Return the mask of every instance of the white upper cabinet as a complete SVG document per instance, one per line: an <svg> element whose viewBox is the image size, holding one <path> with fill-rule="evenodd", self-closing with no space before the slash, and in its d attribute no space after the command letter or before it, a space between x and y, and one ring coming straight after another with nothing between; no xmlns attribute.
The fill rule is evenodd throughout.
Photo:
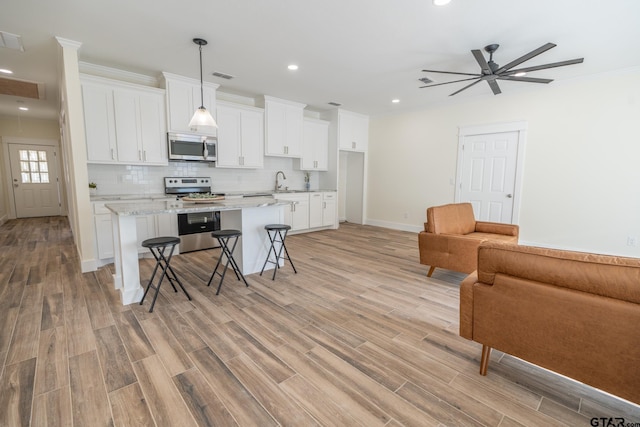
<svg viewBox="0 0 640 427"><path fill-rule="evenodd" d="M368 147L368 136L369 120L368 116L363 115L343 110L340 110L338 114L338 145L340 150L351 151L367 151Z"/></svg>
<svg viewBox="0 0 640 427"><path fill-rule="evenodd" d="M201 99L201 86L199 80L192 79L181 76L163 72L164 82L166 90L167 127L170 132L196 132L207 135L217 135L216 129L210 127L190 128L189 124L194 113L202 104ZM216 113L216 92L219 85L213 83L205 82L203 90L204 102L204 106L212 115L215 119Z"/></svg>
<svg viewBox="0 0 640 427"><path fill-rule="evenodd" d="M327 121L308 118L304 118L303 129L303 136L301 149L300 170L309 170L324 171L328 170L329 121Z"/></svg>
<svg viewBox="0 0 640 427"><path fill-rule="evenodd" d="M265 155L287 157L300 157L303 134L303 127L304 109L306 105L290 101L280 99L264 95L265 103Z"/></svg>
<svg viewBox="0 0 640 427"><path fill-rule="evenodd" d="M262 168L264 160L263 154L264 138L264 129L263 110L252 107L238 106L220 102L217 107L218 135L218 151L216 167L225 168Z"/></svg>
<svg viewBox="0 0 640 427"><path fill-rule="evenodd" d="M144 165L168 165L166 142L165 101L164 90L142 86L91 76L82 76L81 80L84 112L88 163L146 164Z"/></svg>

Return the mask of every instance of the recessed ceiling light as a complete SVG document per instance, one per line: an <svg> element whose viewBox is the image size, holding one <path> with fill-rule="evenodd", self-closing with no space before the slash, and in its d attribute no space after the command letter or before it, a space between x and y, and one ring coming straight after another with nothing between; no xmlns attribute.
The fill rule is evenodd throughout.
<svg viewBox="0 0 640 427"><path fill-rule="evenodd" d="M13 74L13 72L12 71L8 69L4 69L0 68L0 73L9 74Z"/></svg>
<svg viewBox="0 0 640 427"><path fill-rule="evenodd" d="M398 99L394 99L390 102L394 103L398 103L401 101Z"/></svg>
<svg viewBox="0 0 640 427"><path fill-rule="evenodd" d="M287 67L288 69L294 71L299 69L298 65L292 64Z"/></svg>
<svg viewBox="0 0 640 427"><path fill-rule="evenodd" d="M433 0L433 4L437 6L441 6L446 5L451 2L449 1L451 0Z"/></svg>

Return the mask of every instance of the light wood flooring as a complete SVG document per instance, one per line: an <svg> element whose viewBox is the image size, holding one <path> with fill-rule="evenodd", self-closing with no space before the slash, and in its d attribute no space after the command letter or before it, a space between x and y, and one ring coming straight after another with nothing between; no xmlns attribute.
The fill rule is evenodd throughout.
<svg viewBox="0 0 640 427"><path fill-rule="evenodd" d="M191 426L200 425L233 426L459 426L589 426L591 417L624 417L626 421L640 423L640 408L494 350L487 378L478 375L480 346L458 336L458 290L463 275L437 269L432 278L426 278L427 267L419 264L416 234L368 226L342 224L340 229L289 236L286 242L299 274L287 264L272 282L271 275L248 275L249 289L228 274L219 296L205 285L218 253L215 249L176 256L171 262L194 300L189 301L165 282L153 313L148 313L149 304L122 306L112 283L113 264L82 275L66 217L11 220L0 227L0 426ZM151 273L152 259L140 260L143 284Z"/></svg>

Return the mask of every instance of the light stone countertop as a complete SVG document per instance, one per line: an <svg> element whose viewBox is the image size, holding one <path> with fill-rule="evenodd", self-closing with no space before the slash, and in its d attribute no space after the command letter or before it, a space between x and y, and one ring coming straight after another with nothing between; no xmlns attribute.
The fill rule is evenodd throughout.
<svg viewBox="0 0 640 427"><path fill-rule="evenodd" d="M117 215L128 216L174 213L179 214L241 209L283 205L288 205L292 202L278 200L272 197L252 197L250 198L237 198L207 203L184 202L176 200L166 201L157 201L138 203L123 203L121 199L112 204L106 203L105 207Z"/></svg>

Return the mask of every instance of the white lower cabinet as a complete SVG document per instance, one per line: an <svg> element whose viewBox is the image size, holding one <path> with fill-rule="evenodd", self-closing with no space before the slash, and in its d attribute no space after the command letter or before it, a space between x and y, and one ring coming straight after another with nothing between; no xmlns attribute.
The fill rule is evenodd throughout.
<svg viewBox="0 0 640 427"><path fill-rule="evenodd" d="M292 227L291 231L302 231L322 227L335 227L337 220L337 199L335 191L325 192L317 191L319 192L299 193L278 193L273 196L278 199L292 202L291 206L284 208L284 223Z"/></svg>

